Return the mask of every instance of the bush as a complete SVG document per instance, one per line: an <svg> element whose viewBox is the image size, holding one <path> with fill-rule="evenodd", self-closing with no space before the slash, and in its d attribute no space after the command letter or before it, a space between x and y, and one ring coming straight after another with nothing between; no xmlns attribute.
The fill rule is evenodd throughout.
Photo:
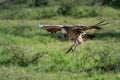
<svg viewBox="0 0 120 80"><path fill-rule="evenodd" d="M11 11L6 11L8 12L1 16L4 18L7 19L30 19L28 20L35 19L48 18L54 17L53 16L57 15L57 14L56 10L57 12L57 7L44 7L40 8L28 8L19 10L14 14L12 14L16 11L10 12Z"/></svg>
<svg viewBox="0 0 120 80"><path fill-rule="evenodd" d="M71 10L70 15L77 18L86 17L93 17L100 16L100 13L98 11L101 9L97 8L98 9L94 8L90 7L91 8L85 7L75 7Z"/></svg>
<svg viewBox="0 0 120 80"><path fill-rule="evenodd" d="M118 0L112 0L109 5L117 8L120 8L120 1Z"/></svg>
<svg viewBox="0 0 120 80"><path fill-rule="evenodd" d="M86 15L84 8L76 7L71 10L71 14L70 15L77 18L83 17L87 16Z"/></svg>
<svg viewBox="0 0 120 80"><path fill-rule="evenodd" d="M29 2L29 6L32 6L39 7L48 5L48 0L30 0Z"/></svg>
<svg viewBox="0 0 120 80"><path fill-rule="evenodd" d="M32 54L28 54L30 53L26 50L28 49L24 49L20 47L17 47L16 45L9 43L5 45L5 46L4 45L0 54L2 54L2 58L4 58L0 60L0 65L6 65L7 66L12 64L15 65L17 64L19 66L25 67L31 64L37 64L39 59L39 58L43 56L44 52L37 53L33 55ZM6 45L8 47L5 47ZM4 53L5 56L3 56Z"/></svg>
<svg viewBox="0 0 120 80"><path fill-rule="evenodd" d="M61 2L60 6L57 11L58 14L63 15L69 15L70 13L70 12L75 5L71 2L69 1L67 2Z"/></svg>
<svg viewBox="0 0 120 80"><path fill-rule="evenodd" d="M55 7L51 8L43 8L43 10L40 14L39 12L39 18L50 18L56 15L56 13L57 15L56 10L52 9Z"/></svg>
<svg viewBox="0 0 120 80"><path fill-rule="evenodd" d="M85 16L92 17L100 16L100 15L98 11L99 11L99 10L95 8L91 8L93 9L87 9L86 11L88 14ZM87 11L88 11L89 12L87 12Z"/></svg>
<svg viewBox="0 0 120 80"><path fill-rule="evenodd" d="M17 25L19 26L14 26L11 33L17 36L19 36L26 35L24 34L27 30L28 33L28 31L32 31L32 28L30 26L22 25Z"/></svg>

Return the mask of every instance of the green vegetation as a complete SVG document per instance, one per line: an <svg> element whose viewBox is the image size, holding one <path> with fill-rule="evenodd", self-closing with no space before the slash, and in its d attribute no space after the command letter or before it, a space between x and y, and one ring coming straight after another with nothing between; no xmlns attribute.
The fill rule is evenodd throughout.
<svg viewBox="0 0 120 80"><path fill-rule="evenodd" d="M19 19L38 20L47 18L51 18L61 16L70 16L74 18L78 18L93 17L112 17L112 16L116 18L116 17L120 17L120 13L119 8L110 7L110 5L108 8L107 4L102 6L101 6L102 4L101 5L97 5L97 3L101 3L103 2L99 2L99 0L95 2L93 1L95 0L86 0L88 1L81 0L81 2L78 0L79 1L74 0L66 1L67 0L62 0L57 2L53 2L53 0L47 1L49 0L26 0L28 1L24 0L23 1L19 0L13 0L12 2L5 0L8 2L4 2L2 3L1 1L0 10L0 18L5 19ZM105 3L107 2L104 2L104 0L102 1Z"/></svg>
<svg viewBox="0 0 120 80"><path fill-rule="evenodd" d="M62 2L54 2L54 0L12 0L14 2L10 2L11 0L1 0L0 3L3 5L0 5L0 80L56 80L109 80L120 80L120 23L120 9L113 6L112 2L118 1L116 0L82 0L81 7L79 1L73 5L75 7L70 7L72 0L65 2L66 0L59 0ZM77 47L76 51L72 52L66 55L65 52L72 44L68 41L60 41L55 38L61 33L53 34L53 35L43 30L38 29L37 26L39 23L44 24L74 24L93 25L101 20L111 23L103 27L102 31L91 31L87 33L93 34L94 33L97 37L93 40L89 40L84 44ZM103 6L97 6L98 1L105 1L104 4L100 4ZM89 3L89 7L85 5ZM39 1L34 3L32 1L37 1ZM27 1L31 1L32 2L27 2ZM62 1L64 1L64 5ZM91 1L95 1L94 3ZM90 5L94 4L94 6Z"/></svg>
<svg viewBox="0 0 120 80"><path fill-rule="evenodd" d="M73 80L79 79L86 80L86 79L90 80L97 79L99 80L104 79L119 80L120 78L119 74L120 68L120 52L120 40L119 19L114 21L116 22L102 28L104 29L98 32L93 31L89 33L93 34L91 33L95 32L96 38L96 39L88 41L83 45L79 46L75 52L69 54L65 54L65 51L69 48L71 44L68 42L62 42L58 40L56 40L56 36L60 33L52 35L47 32L43 30L39 30L36 25L40 22L44 24L74 24L79 23L89 25L91 25L99 21L99 18L92 18L74 19L67 17L68 18L48 19L37 21L31 21L25 20L24 23L20 20L0 20L0 73L0 79L3 80L16 80L14 79L21 80L37 80L41 79L44 80L51 79L49 80L58 79L75 79ZM112 22L112 19L107 19L106 17L107 21Z"/></svg>
<svg viewBox="0 0 120 80"><path fill-rule="evenodd" d="M97 7L89 7L85 6L87 7L77 6L75 7L66 12L67 11L63 11L64 8L60 8L57 6L53 7L52 5L51 7L31 8L26 8L20 9L22 8L18 9L20 8L12 9L1 9L0 13L1 12L3 14L0 14L0 18L5 19L23 19L34 20L32 19L37 20L51 18L57 17L62 16L60 17L66 16L70 16L74 18L79 18L94 17L113 17L115 18L120 17L120 13L119 9L115 9L110 7L104 7L106 6L99 7L95 6Z"/></svg>

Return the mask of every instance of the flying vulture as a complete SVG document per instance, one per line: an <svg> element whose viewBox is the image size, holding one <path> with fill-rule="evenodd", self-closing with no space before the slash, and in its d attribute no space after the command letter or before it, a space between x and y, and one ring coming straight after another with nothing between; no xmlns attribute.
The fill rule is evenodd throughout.
<svg viewBox="0 0 120 80"><path fill-rule="evenodd" d="M96 35L87 34L86 31L93 29L99 30L102 28L100 26L108 24L106 23L102 23L105 21L102 21L94 25L90 26L76 25L43 25L39 24L38 26L41 30L42 29L46 30L52 34L57 33L55 32L61 31L63 35L64 36L58 36L59 39L63 39L67 37L69 38L69 40L73 42L73 45L65 52L68 53L71 51L74 51L78 45L83 43L87 40L89 39L93 39L95 36Z"/></svg>

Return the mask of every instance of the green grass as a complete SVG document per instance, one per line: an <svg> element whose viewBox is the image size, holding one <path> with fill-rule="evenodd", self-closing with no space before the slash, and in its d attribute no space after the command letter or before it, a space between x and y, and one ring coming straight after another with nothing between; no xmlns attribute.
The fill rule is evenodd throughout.
<svg viewBox="0 0 120 80"><path fill-rule="evenodd" d="M64 14L63 12L63 14L58 12L60 6L51 6L47 7L49 6L45 7L26 7L23 5L24 6L20 6L14 5L16 6L5 6L8 8L6 8L2 6L0 6L0 14L1 12L0 17L2 19L21 19L34 20L49 19L53 18L53 19L60 16L62 17L63 16L70 16L77 19L81 18L96 17L105 17L109 18L110 17L114 17L115 19L119 17L120 17L120 9L116 9L111 7L103 6L78 6L73 7L71 10L69 10L68 14ZM63 9L64 11L64 6Z"/></svg>
<svg viewBox="0 0 120 80"><path fill-rule="evenodd" d="M118 18L114 19L114 18L103 18L98 17L94 18L88 18L76 19L69 17L63 18L65 17L55 17L51 19L31 20L0 20L0 80L49 80L47 79L54 80L108 80L106 79L113 80L119 80L120 78L120 52L120 32L119 28L120 24L120 19ZM43 30L39 30L37 27L38 23L47 24L78 24L91 25L97 23L100 19L104 19L111 24L104 26L103 25L103 30L99 31L90 31L89 33L93 34L93 32L96 36L97 37L93 40L89 40L84 44L77 47L76 51L72 52L68 54L65 54L65 51L69 48L71 44L70 41L66 41L62 42L56 39L56 36L60 34L59 33L51 35L51 34Z"/></svg>

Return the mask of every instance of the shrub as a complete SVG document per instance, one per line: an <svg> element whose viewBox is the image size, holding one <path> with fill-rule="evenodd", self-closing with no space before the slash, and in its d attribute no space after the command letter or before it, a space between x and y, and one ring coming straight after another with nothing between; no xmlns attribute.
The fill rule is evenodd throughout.
<svg viewBox="0 0 120 80"><path fill-rule="evenodd" d="M100 11L96 8L93 8L89 9L89 7L86 11L87 15L85 16L92 17L100 16L98 11Z"/></svg>
<svg viewBox="0 0 120 80"><path fill-rule="evenodd" d="M77 7L79 6L75 7L71 10L70 15L77 18L86 17L93 17L100 16L100 13L98 11L101 9L97 8L97 9L92 7L88 8L89 7Z"/></svg>
<svg viewBox="0 0 120 80"><path fill-rule="evenodd" d="M25 49L18 47L15 45L10 43L8 44L7 45L7 47L5 47L6 45L4 46L3 47L3 51L2 49L1 54L7 55L3 57L2 55L2 58L4 59L0 60L0 65L6 65L7 66L13 64L14 65L18 64L16 65L24 67L27 66L31 64L37 64L39 59L39 58L43 56L44 52L37 53L33 55L32 54L28 54L30 53Z"/></svg>
<svg viewBox="0 0 120 80"><path fill-rule="evenodd" d="M32 31L32 28L30 26L24 25L17 25L19 26L14 26L12 30L11 34L13 34L17 36L21 36L26 34L23 34L27 31Z"/></svg>
<svg viewBox="0 0 120 80"><path fill-rule="evenodd" d="M55 10L52 8L43 8L43 10L40 14L39 12L39 18L50 18L56 15L56 10Z"/></svg>
<svg viewBox="0 0 120 80"><path fill-rule="evenodd" d="M76 7L72 9L71 12L71 16L78 18L83 17L87 16L86 15L85 10L82 8Z"/></svg>
<svg viewBox="0 0 120 80"><path fill-rule="evenodd" d="M61 2L60 6L57 11L58 14L63 15L69 15L70 13L70 12L75 5L71 2L69 1L65 2Z"/></svg>
<svg viewBox="0 0 120 80"><path fill-rule="evenodd" d="M48 5L48 0L30 0L29 2L29 6L34 6L39 7Z"/></svg>

